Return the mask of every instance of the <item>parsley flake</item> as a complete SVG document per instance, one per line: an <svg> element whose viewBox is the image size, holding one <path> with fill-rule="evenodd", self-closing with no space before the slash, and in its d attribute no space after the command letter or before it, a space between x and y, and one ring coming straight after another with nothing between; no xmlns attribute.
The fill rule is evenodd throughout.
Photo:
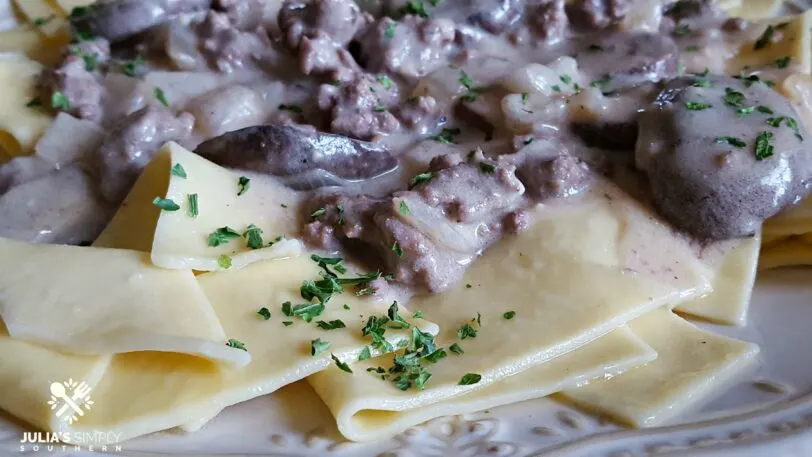
<svg viewBox="0 0 812 457"><path fill-rule="evenodd" d="M423 173L419 174L413 178L410 184L410 187L413 187L419 184L424 183L430 180L435 176L432 172L425 172L427 173Z"/></svg>
<svg viewBox="0 0 812 457"><path fill-rule="evenodd" d="M315 218L320 217L326 214L326 209L323 207L321 207L312 212L310 215L311 218Z"/></svg>
<svg viewBox="0 0 812 457"><path fill-rule="evenodd" d="M198 193L192 194L187 194L187 214L189 217L196 218L199 214Z"/></svg>
<svg viewBox="0 0 812 457"><path fill-rule="evenodd" d="M180 206L171 199L164 199L156 196L152 203L159 208L164 211L168 211L173 212L179 210Z"/></svg>
<svg viewBox="0 0 812 457"><path fill-rule="evenodd" d="M55 109L61 111L66 112L70 110L70 100L63 93L59 91L54 91L51 97L51 106Z"/></svg>
<svg viewBox="0 0 812 457"><path fill-rule="evenodd" d="M715 143L720 144L727 144L734 147L741 148L746 146L746 142L743 140L737 137L725 136L715 138Z"/></svg>
<svg viewBox="0 0 812 457"><path fill-rule="evenodd" d="M263 240L262 238L263 230L253 224L250 224L245 231L242 236L247 240L247 247L253 250L257 249L261 249L263 247Z"/></svg>
<svg viewBox="0 0 812 457"><path fill-rule="evenodd" d="M423 315L422 311L418 310L413 313L412 317L416 319L425 319L424 314Z"/></svg>
<svg viewBox="0 0 812 457"><path fill-rule="evenodd" d="M755 152L755 157L757 161L763 160L773 155L774 153L774 145L772 144L773 132L763 131L759 133L756 139Z"/></svg>
<svg viewBox="0 0 812 457"><path fill-rule="evenodd" d="M394 85L394 83L390 77L386 75L380 75L376 78L381 84L385 90L391 90Z"/></svg>
<svg viewBox="0 0 812 457"><path fill-rule="evenodd" d="M362 361L370 359L372 357L371 352L368 346L364 346L358 357L358 361Z"/></svg>
<svg viewBox="0 0 812 457"><path fill-rule="evenodd" d="M772 41L774 34L774 29L772 25L768 25L764 32L762 34L757 40L754 45L753 50L759 50L765 47Z"/></svg>
<svg viewBox="0 0 812 457"><path fill-rule="evenodd" d="M464 354L464 350L457 343L453 343L453 344L449 346L449 350L453 353L460 355Z"/></svg>
<svg viewBox="0 0 812 457"><path fill-rule="evenodd" d="M164 106L169 108L169 104L162 89L158 87L154 88L154 92L156 99Z"/></svg>
<svg viewBox="0 0 812 457"><path fill-rule="evenodd" d="M443 128L440 134L430 138L444 144L455 144L454 136L461 134L461 130L458 128Z"/></svg>
<svg viewBox="0 0 812 457"><path fill-rule="evenodd" d="M399 204L399 213L403 215L406 215L410 214L410 210L406 202L402 200L401 200Z"/></svg>
<svg viewBox="0 0 812 457"><path fill-rule="evenodd" d="M495 172L497 167L495 165L485 162L480 162L479 165L480 170L484 173L493 173Z"/></svg>
<svg viewBox="0 0 812 457"><path fill-rule="evenodd" d="M460 340L464 340L468 338L475 338L477 335L477 330L473 328L470 324L464 324L459 330L458 328L457 334Z"/></svg>
<svg viewBox="0 0 812 457"><path fill-rule="evenodd" d="M232 260L230 256L223 254L218 257L218 266L223 269L230 269L232 265Z"/></svg>
<svg viewBox="0 0 812 457"><path fill-rule="evenodd" d="M263 318L264 320L268 320L271 318L271 314L269 309L265 307L261 307L257 312L257 314Z"/></svg>
<svg viewBox="0 0 812 457"><path fill-rule="evenodd" d="M37 18L33 21L34 25L38 27L44 26L52 21L56 18L56 15L49 15L51 16Z"/></svg>
<svg viewBox="0 0 812 457"><path fill-rule="evenodd" d="M701 102L686 102L685 105L688 110L697 111L699 111L707 109L712 107L712 105L707 103Z"/></svg>
<svg viewBox="0 0 812 457"><path fill-rule="evenodd" d="M791 61L791 57L790 56L786 56L775 60L775 64L777 68L782 69L788 67Z"/></svg>
<svg viewBox="0 0 812 457"><path fill-rule="evenodd" d="M461 379L458 385L471 385L479 383L482 377L480 374L470 373L466 373Z"/></svg>
<svg viewBox="0 0 812 457"><path fill-rule="evenodd" d="M185 170L181 164L177 163L171 169L171 174L179 177L185 179L187 178L187 174Z"/></svg>
<svg viewBox="0 0 812 457"><path fill-rule="evenodd" d="M338 368L345 372L349 373L353 373L352 369L349 366L349 365L344 362L340 361L335 355L331 353L331 357L332 359L335 363Z"/></svg>
<svg viewBox="0 0 812 457"><path fill-rule="evenodd" d="M516 312L514 311L508 311L503 314L503 318L507 320L510 320L514 318L516 314Z"/></svg>
<svg viewBox="0 0 812 457"><path fill-rule="evenodd" d="M384 32L384 34L385 38L390 39L394 37L397 25L397 22L392 22L388 24L387 25Z"/></svg>
<svg viewBox="0 0 812 457"><path fill-rule="evenodd" d="M217 247L241 236L238 232L227 226L217 229L208 236L207 243L208 247Z"/></svg>
<svg viewBox="0 0 812 457"><path fill-rule="evenodd" d="M391 250L396 253L397 257L403 257L404 253L403 249L400 246L397 241L393 243Z"/></svg>
<svg viewBox="0 0 812 457"><path fill-rule="evenodd" d="M278 107L279 110L284 111L288 111L299 114L303 113L303 109L300 107L296 105L290 104L291 105L285 104L280 104Z"/></svg>
<svg viewBox="0 0 812 457"><path fill-rule="evenodd" d="M320 338L315 338L317 339L311 340L311 356L316 356L323 352L327 350L331 347L331 343L326 341L321 340Z"/></svg>
<svg viewBox="0 0 812 457"><path fill-rule="evenodd" d="M226 346L227 346L245 351L247 351L247 349L244 344L244 343L236 339L230 338L226 344Z"/></svg>
<svg viewBox="0 0 812 457"><path fill-rule="evenodd" d="M760 105L756 108L759 112L767 114L774 114L774 111L770 108L766 106Z"/></svg>
<svg viewBox="0 0 812 457"><path fill-rule="evenodd" d="M316 323L319 328L329 331L339 329L347 327L344 322L340 320L333 320L328 322L322 321L317 321Z"/></svg>
<svg viewBox="0 0 812 457"><path fill-rule="evenodd" d="M250 181L252 180L244 176L240 176L238 179L238 191L237 196L241 196L245 194L250 188Z"/></svg>

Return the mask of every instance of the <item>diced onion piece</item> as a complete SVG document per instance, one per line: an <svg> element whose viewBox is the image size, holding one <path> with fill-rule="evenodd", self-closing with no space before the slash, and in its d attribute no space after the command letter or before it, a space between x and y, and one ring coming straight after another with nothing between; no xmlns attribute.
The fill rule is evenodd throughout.
<svg viewBox="0 0 812 457"><path fill-rule="evenodd" d="M223 89L218 89L205 94L194 100L189 107L189 111L195 116L196 126L203 135L207 137L219 136L225 133L261 123L267 114L261 97L253 90L241 85L234 85Z"/></svg>
<svg viewBox="0 0 812 457"><path fill-rule="evenodd" d="M477 235L477 224L456 224L450 221L437 210L429 206L419 199L396 199L392 203L398 208L401 202L405 200L410 211L406 214L399 213L399 217L435 242L441 247L466 255L472 255L477 253L481 245Z"/></svg>

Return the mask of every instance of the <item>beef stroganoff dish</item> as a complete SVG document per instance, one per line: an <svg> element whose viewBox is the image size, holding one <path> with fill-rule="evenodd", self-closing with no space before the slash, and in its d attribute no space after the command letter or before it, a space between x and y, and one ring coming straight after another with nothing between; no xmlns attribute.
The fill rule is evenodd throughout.
<svg viewBox="0 0 812 457"><path fill-rule="evenodd" d="M806 201L812 179L811 13L792 11L769 0L184 0L15 0L16 27L0 33L0 410L46 432L115 431L125 440L168 429L199 430L224 409L296 382L308 383L332 412L340 432L352 441L382 440L437 416L461 414L549 395L637 428L670 423L707 402L758 364L758 345L712 333L691 320L744 326L757 269L812 263L812 204ZM72 400L52 383L70 379L85 383ZM65 397L77 405L65 414L48 405ZM92 388L92 407L79 401Z"/></svg>

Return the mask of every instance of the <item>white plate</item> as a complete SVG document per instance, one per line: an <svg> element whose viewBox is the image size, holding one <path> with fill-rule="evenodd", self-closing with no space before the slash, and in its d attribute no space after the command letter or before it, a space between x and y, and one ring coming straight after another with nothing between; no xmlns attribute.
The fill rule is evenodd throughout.
<svg viewBox="0 0 812 457"><path fill-rule="evenodd" d="M761 274L755 292L748 326L741 328L699 324L725 334L758 343L762 349L762 362L758 371L742 378L738 384L698 412L683 419L680 425L640 430L623 429L606 421L549 399L540 399L502 407L471 415L441 418L413 428L390 440L365 444L347 442L340 437L329 412L305 382L300 382L274 394L231 407L199 432L187 435L172 430L123 443L123 454L176 455L235 455L246 454L268 456L408 456L419 457L528 456L605 457L660 456L728 456L755 457L812 456L812 280L812 269L793 269ZM0 418L0 455L19 455L22 427ZM43 448L39 455L115 456L117 452L60 452L49 452Z"/></svg>
<svg viewBox="0 0 812 457"><path fill-rule="evenodd" d="M502 407L470 415L441 418L413 428L390 440L365 444L346 442L337 431L331 414L304 381L269 395L229 408L199 432L188 435L173 431L155 434L124 443L120 452L62 450L59 444L53 452L43 446L36 453L26 444L26 453L45 456L68 455L79 457L129 455L250 455L282 457L314 456L459 457L487 456L502 457L616 457L665 456L812 457L812 280L812 269L771 271L760 275L753 299L749 323L744 329L700 324L727 335L758 343L761 347L762 362L758 371L743 378L725 394L675 425L642 430L625 429L552 400L540 399ZM0 457L19 455L24 427L0 415ZM8 0L0 0L0 31L14 23L8 12ZM789 9L800 12L809 0L797 0Z"/></svg>

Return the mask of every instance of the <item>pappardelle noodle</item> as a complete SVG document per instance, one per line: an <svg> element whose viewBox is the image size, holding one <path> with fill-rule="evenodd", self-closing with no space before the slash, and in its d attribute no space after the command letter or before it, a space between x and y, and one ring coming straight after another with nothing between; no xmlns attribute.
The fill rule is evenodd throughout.
<svg viewBox="0 0 812 457"><path fill-rule="evenodd" d="M768 0L106 0L14 0L10 9L18 25L0 33L0 377L0 409L49 433L112 430L128 439L176 427L197 431L225 408L306 381L330 409L340 432L351 441L387 438L434 417L467 413L549 395L636 427L661 425L707 402L756 363L759 346L698 328L691 319L743 326L758 266L812 264L812 218L807 197L812 176L812 63L810 55L811 14ZM81 379L93 393L92 409L81 390L61 414L47 409L54 380Z"/></svg>

